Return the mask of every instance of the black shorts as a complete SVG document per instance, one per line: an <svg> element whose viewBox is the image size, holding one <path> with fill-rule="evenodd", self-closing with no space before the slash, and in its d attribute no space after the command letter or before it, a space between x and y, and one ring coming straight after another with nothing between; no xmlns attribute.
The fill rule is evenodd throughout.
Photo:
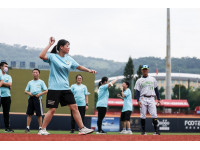
<svg viewBox="0 0 200 150"><path fill-rule="evenodd" d="M72 104L76 104L76 102L73 94L71 90L48 90L46 102L46 108L58 108L59 102L61 106L64 106Z"/></svg>
<svg viewBox="0 0 200 150"><path fill-rule="evenodd" d="M121 121L130 121L130 118L132 111L124 111L126 112L122 112L121 115Z"/></svg>
<svg viewBox="0 0 200 150"><path fill-rule="evenodd" d="M36 112L36 116L42 116L43 114L43 108L41 99L34 96L30 97L29 97L28 101L28 105L26 114L28 115L32 115L30 116L34 115L34 112Z"/></svg>

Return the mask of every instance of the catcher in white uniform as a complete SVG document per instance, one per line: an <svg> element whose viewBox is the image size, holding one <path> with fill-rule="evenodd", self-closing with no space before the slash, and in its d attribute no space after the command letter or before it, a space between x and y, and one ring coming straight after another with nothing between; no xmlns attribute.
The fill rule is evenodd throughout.
<svg viewBox="0 0 200 150"><path fill-rule="evenodd" d="M160 135L159 131L158 130L157 111L155 101L155 97L156 95L158 100L159 100L157 105L160 105L160 97L159 95L157 82L155 78L150 76L148 76L149 68L149 66L147 65L143 65L142 68L142 72L143 76L139 79L137 81L135 85L136 95L137 100L140 107L140 114L142 131L141 135L146 135L145 128L145 124L147 109L151 116L155 132L154 135Z"/></svg>

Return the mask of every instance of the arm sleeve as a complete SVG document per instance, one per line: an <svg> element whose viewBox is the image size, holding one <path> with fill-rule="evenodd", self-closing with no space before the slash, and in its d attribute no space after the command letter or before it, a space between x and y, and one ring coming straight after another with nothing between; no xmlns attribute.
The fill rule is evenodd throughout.
<svg viewBox="0 0 200 150"><path fill-rule="evenodd" d="M137 79L134 89L140 91L140 85L138 80Z"/></svg>
<svg viewBox="0 0 200 150"><path fill-rule="evenodd" d="M154 79L154 88L158 87L158 84L156 79Z"/></svg>
<svg viewBox="0 0 200 150"><path fill-rule="evenodd" d="M87 95L91 94L88 92L86 85L84 89L84 94Z"/></svg>
<svg viewBox="0 0 200 150"><path fill-rule="evenodd" d="M10 75L9 78L8 82L11 83L12 83L12 77Z"/></svg>
<svg viewBox="0 0 200 150"><path fill-rule="evenodd" d="M48 58L47 60L43 60L44 62L49 63L50 63L51 59L53 54L49 53L46 54Z"/></svg>
<svg viewBox="0 0 200 150"><path fill-rule="evenodd" d="M30 84L29 81L26 87L25 91L28 91L26 92L30 91Z"/></svg>
<svg viewBox="0 0 200 150"><path fill-rule="evenodd" d="M108 84L104 85L103 84L103 89L106 90L108 89Z"/></svg>
<svg viewBox="0 0 200 150"><path fill-rule="evenodd" d="M73 94L75 94L74 91L74 87L75 86L71 85L71 90Z"/></svg>
<svg viewBox="0 0 200 150"><path fill-rule="evenodd" d="M157 87L154 89L158 100L160 100L160 95L159 94L158 87Z"/></svg>
<svg viewBox="0 0 200 150"><path fill-rule="evenodd" d="M72 66L71 64L71 69L74 70L80 65L72 58L71 57Z"/></svg>
<svg viewBox="0 0 200 150"><path fill-rule="evenodd" d="M136 97L137 101L139 101L140 95L140 91L136 90Z"/></svg>
<svg viewBox="0 0 200 150"><path fill-rule="evenodd" d="M42 83L42 88L44 91L47 90L47 87L44 81Z"/></svg>

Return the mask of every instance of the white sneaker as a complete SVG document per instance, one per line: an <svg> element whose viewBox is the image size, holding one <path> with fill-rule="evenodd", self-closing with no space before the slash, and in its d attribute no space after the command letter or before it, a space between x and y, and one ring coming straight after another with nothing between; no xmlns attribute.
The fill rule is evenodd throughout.
<svg viewBox="0 0 200 150"><path fill-rule="evenodd" d="M132 134L132 131L130 129L128 132L127 130L125 134Z"/></svg>
<svg viewBox="0 0 200 150"><path fill-rule="evenodd" d="M123 130L119 133L122 134L126 134L126 130Z"/></svg>
<svg viewBox="0 0 200 150"><path fill-rule="evenodd" d="M47 130L42 129L43 130L39 130L38 135L48 135L51 134L46 131Z"/></svg>
<svg viewBox="0 0 200 150"><path fill-rule="evenodd" d="M79 134L83 135L93 133L95 131L93 129L89 129L85 127L83 127L83 128L79 130Z"/></svg>

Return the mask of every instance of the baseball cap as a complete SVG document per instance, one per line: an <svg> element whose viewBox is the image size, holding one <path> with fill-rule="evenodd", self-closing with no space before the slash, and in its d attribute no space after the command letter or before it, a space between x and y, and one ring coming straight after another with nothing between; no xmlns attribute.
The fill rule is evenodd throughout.
<svg viewBox="0 0 200 150"><path fill-rule="evenodd" d="M142 65L142 69L149 69L149 66L147 65Z"/></svg>

